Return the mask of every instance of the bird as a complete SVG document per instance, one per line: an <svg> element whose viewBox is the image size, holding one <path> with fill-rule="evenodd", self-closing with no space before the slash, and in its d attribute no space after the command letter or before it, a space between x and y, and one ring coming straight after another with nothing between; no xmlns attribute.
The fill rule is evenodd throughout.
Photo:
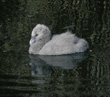
<svg viewBox="0 0 110 97"><path fill-rule="evenodd" d="M75 53L84 52L89 48L89 44L88 43L85 39L77 37L77 36L70 31L68 29L66 32L59 34L53 35L52 37L50 29L46 25L42 24L37 24L33 29L31 34L31 38L29 42L30 45L29 50L29 54L46 55L58 55L71 54Z"/></svg>

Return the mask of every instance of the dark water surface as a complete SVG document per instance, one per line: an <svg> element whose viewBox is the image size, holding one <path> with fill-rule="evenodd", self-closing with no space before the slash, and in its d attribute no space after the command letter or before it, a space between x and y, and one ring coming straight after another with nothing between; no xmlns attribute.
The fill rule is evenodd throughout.
<svg viewBox="0 0 110 97"><path fill-rule="evenodd" d="M103 95L109 97L110 93L109 94L110 89L109 78L109 68L107 63L103 64L99 62L102 60L97 61L100 63L91 63L94 62L92 61L98 59L93 56L90 56L90 52L87 52L83 53L79 53L67 55L53 56L45 56L33 55L25 56L25 60L29 60L29 62L23 64L21 60L24 60L24 58L20 60L18 64L17 63L17 62L10 64L1 64L0 73L0 89L1 89L0 93L0 97L8 97L6 96L15 97L63 97L80 97L84 96L88 97L93 96L99 96ZM11 57L7 60L12 61ZM98 56L96 57L102 57L100 56L96 55Z"/></svg>

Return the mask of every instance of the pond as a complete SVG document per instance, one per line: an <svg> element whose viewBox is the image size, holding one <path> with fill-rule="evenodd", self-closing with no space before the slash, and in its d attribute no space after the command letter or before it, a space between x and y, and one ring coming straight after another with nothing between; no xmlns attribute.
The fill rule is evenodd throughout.
<svg viewBox="0 0 110 97"><path fill-rule="evenodd" d="M95 56L91 56L89 52L86 52L82 53L75 53L75 54L55 56L56 55L51 56L41 55L26 55L21 57L21 58L16 60L15 58L11 57L12 55L8 56L7 60L10 61L9 64L1 62L0 75L0 87L1 91L0 92L0 96L7 97L5 96L16 97L48 97L61 96L73 97L73 95L78 97L83 96L99 96L104 95L109 96L110 85L109 84L109 68L108 64L110 63L110 61L108 60L109 63L105 63L101 62L101 57L97 62L99 63L95 63L98 57L103 54L102 52L98 53L100 55ZM25 61L25 62L22 61L26 60Z"/></svg>
<svg viewBox="0 0 110 97"><path fill-rule="evenodd" d="M0 71L0 97L8 97L6 96L15 97L93 97L91 96L98 97L109 97L110 95L110 42L109 44L110 38L110 33L109 35L110 30L109 23L110 25L109 14L109 7L108 7L110 3L105 1L103 2L94 1L91 3L85 1L81 3L79 0L75 3L74 1L66 0L53 0L55 1L46 0L43 2L40 0L29 2L32 0L12 1L10 2L6 0L0 1L1 5L1 9L0 29ZM61 33L66 31L65 27L70 30L74 33L83 38L87 40L89 44L89 48L86 52L63 55L31 55L28 53L29 45L29 41L31 37L31 33L33 28L37 23L45 24L51 29L52 35L55 34ZM10 6L13 4L15 6ZM103 8L103 13L101 12ZM93 6L96 5L98 6Z"/></svg>

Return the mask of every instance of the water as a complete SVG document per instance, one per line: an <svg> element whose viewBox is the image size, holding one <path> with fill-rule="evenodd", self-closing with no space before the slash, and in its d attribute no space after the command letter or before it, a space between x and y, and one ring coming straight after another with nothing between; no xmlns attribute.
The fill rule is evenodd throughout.
<svg viewBox="0 0 110 97"><path fill-rule="evenodd" d="M79 2L81 1L75 2L73 1L69 2L66 0L53 0L55 1L47 0L42 2L41 0L34 1L26 0L26 2L20 0L19 2L16 0L12 2L8 0L1 0L1 6L0 11L1 9L0 28L0 97L110 97L110 51L109 46L110 48L109 40L110 42L109 34L110 30L109 11L109 2L104 1L98 2L93 1L92 3L88 2ZM33 27L39 23L44 24L48 26L52 30L52 34L56 34L61 33L66 31L63 28L70 26L74 23L74 27L70 27L74 34L76 34L80 37L86 38L90 46L90 50L89 54L85 53L74 54L70 55L52 56L44 56L30 55L28 54L29 42L31 34Z"/></svg>
<svg viewBox="0 0 110 97"><path fill-rule="evenodd" d="M0 97L8 97L6 96L15 97L52 97L56 96L61 97L75 97L88 96L86 97L95 96L109 96L110 84L109 83L109 74L107 75L107 65L103 65L98 67L95 65L94 67L90 62L90 57L87 52L83 53L79 53L67 55L53 56L47 56L31 55L27 56L27 59L26 58L26 56L19 61L19 64L17 64L17 62L10 64L1 64L0 73L0 89L1 89L0 93ZM30 60L29 61L29 62L24 64L21 60ZM14 61L10 56L10 61Z"/></svg>

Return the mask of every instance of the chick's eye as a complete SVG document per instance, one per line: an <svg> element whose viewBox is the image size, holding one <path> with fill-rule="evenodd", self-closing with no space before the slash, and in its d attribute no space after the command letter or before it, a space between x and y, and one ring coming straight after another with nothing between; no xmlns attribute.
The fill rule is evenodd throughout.
<svg viewBox="0 0 110 97"><path fill-rule="evenodd" d="M38 34L34 35L37 36L38 36Z"/></svg>

